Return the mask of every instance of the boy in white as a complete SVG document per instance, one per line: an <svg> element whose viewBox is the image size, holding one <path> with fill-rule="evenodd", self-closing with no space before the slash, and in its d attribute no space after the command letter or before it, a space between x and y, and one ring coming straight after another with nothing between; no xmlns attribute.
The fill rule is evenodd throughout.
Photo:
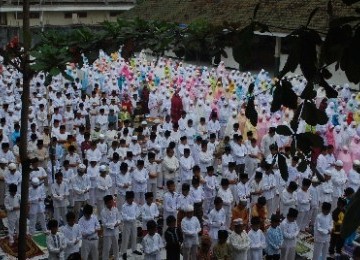
<svg viewBox="0 0 360 260"><path fill-rule="evenodd" d="M266 199L266 204L268 209L269 215L275 214L277 209L277 205L275 205L275 201L274 200L275 194L276 180L272 171L271 166L271 165L266 163L264 170L263 179L262 177L263 186L262 191L263 189L263 195Z"/></svg>
<svg viewBox="0 0 360 260"><path fill-rule="evenodd" d="M103 220L101 218L101 214L103 207L104 209L104 204L103 200L106 195L111 195L112 181L111 177L107 174L107 169L106 165L101 165L99 168L100 172L100 176L97 177L96 184L97 185L96 190L96 200L97 210L99 218L99 220Z"/></svg>
<svg viewBox="0 0 360 260"><path fill-rule="evenodd" d="M66 183L63 180L63 176L62 172L58 172L55 174L55 178L56 182L51 185L51 191L53 200L54 212L54 217L60 224L61 220L65 223L66 217L65 219L66 213L66 199L69 194L68 188Z"/></svg>
<svg viewBox="0 0 360 260"><path fill-rule="evenodd" d="M148 221L153 220L155 220L159 215L159 211L157 206L156 203L153 202L154 198L154 196L152 192L149 192L145 193L145 199L146 203L140 207L140 212L143 224L143 230L147 231L147 225Z"/></svg>
<svg viewBox="0 0 360 260"><path fill-rule="evenodd" d="M194 207L192 205L188 205L186 209L185 210L185 219L184 217L181 223L181 228L184 240L183 245L183 259L186 260L196 260L198 245L199 247L199 238L198 234L201 230L201 227L199 221L196 217L193 216Z"/></svg>
<svg viewBox="0 0 360 260"><path fill-rule="evenodd" d="M161 260L161 250L164 246L163 240L162 239L160 235L156 232L157 226L156 222L153 220L149 220L146 225L146 229L148 230L148 234L143 238L142 244L144 252L144 260Z"/></svg>
<svg viewBox="0 0 360 260"><path fill-rule="evenodd" d="M131 182L131 178L130 173L128 170L128 164L124 162L122 162L120 166L120 172L116 177L117 197L117 207L119 210L120 211L125 201L125 193L130 190Z"/></svg>
<svg viewBox="0 0 360 260"><path fill-rule="evenodd" d="M120 158L119 154L116 152L115 151L112 155L111 161L109 163L109 176L111 177L112 181L112 189L111 194L116 194L116 181L118 176L120 172L120 164L121 166Z"/></svg>
<svg viewBox="0 0 360 260"><path fill-rule="evenodd" d="M46 232L45 213L44 215L45 209L45 207L44 200L46 196L43 186L40 182L40 181L37 177L33 177L31 181L31 186L29 189L29 202L30 206L29 213L29 221L30 219L29 227L29 231L30 235L33 235L35 231L35 226L38 220L40 222L42 230Z"/></svg>
<svg viewBox="0 0 360 260"><path fill-rule="evenodd" d="M280 213L284 216L286 216L288 212L289 208L295 208L296 206L297 201L296 196L296 191L298 187L296 183L294 182L290 182L287 188L282 191L280 199L281 199L280 208Z"/></svg>
<svg viewBox="0 0 360 260"><path fill-rule="evenodd" d="M83 207L83 216L79 220L78 225L79 223L80 232L82 236L81 255L81 259L89 259L89 255L93 260L97 260L99 255L98 250L98 232L100 231L100 227L99 222L97 218L93 213L93 207L88 204Z"/></svg>
<svg viewBox="0 0 360 260"><path fill-rule="evenodd" d="M296 222L296 219L298 215L298 211L296 209L290 208L288 211L286 218L281 222L280 227L282 231L284 240L283 245L281 249L281 260L294 260L295 258L295 250L297 239L296 239L300 231L298 226Z"/></svg>
<svg viewBox="0 0 360 260"><path fill-rule="evenodd" d="M332 171L328 170L327 169L324 173L324 180L321 184L319 188L320 202L327 202L332 203L332 194L334 191L332 180L331 181L332 175Z"/></svg>
<svg viewBox="0 0 360 260"><path fill-rule="evenodd" d="M74 193L74 212L76 216L76 219L78 219L81 207L85 205L85 204L89 198L89 193L91 186L91 182L89 177L86 173L85 175L86 167L84 164L80 164L78 167L77 175L73 178L72 183L72 185Z"/></svg>
<svg viewBox="0 0 360 260"><path fill-rule="evenodd" d="M216 189L218 186L218 181L216 176L214 176L214 167L212 166L208 166L206 170L207 170L207 174L204 179L205 182L203 187L204 191L204 203L203 207L204 211L204 214L207 215L213 207L213 202L216 195Z"/></svg>
<svg viewBox="0 0 360 260"><path fill-rule="evenodd" d="M121 220L121 216L118 210L114 205L115 204L112 195L106 195L103 199L105 206L101 212L101 217L103 225L104 231L103 237L103 242L102 259L109 259L109 251L112 246L113 251L113 255L114 259L118 259L119 249L118 243L119 235L119 227Z"/></svg>
<svg viewBox="0 0 360 260"><path fill-rule="evenodd" d="M230 223L232 212L233 205L234 199L231 191L229 187L229 180L227 179L222 179L221 182L221 187L219 188L217 196L223 199L223 208L225 212L226 216L225 226L228 230L230 227Z"/></svg>
<svg viewBox="0 0 360 260"><path fill-rule="evenodd" d="M64 235L60 232L58 232L58 221L54 219L50 220L49 219L48 225L49 231L50 229L50 233L46 238L46 242L49 253L48 259L51 260L65 260L65 252L66 244Z"/></svg>
<svg viewBox="0 0 360 260"><path fill-rule="evenodd" d="M349 180L348 187L349 187L356 191L359 189L360 185L360 162L359 160L355 160L353 163L353 168L349 171L348 182Z"/></svg>
<svg viewBox="0 0 360 260"><path fill-rule="evenodd" d="M336 208L338 198L342 196L345 188L345 185L347 181L347 177L345 172L343 168L343 163L340 159L335 162L334 170L333 168L332 175L333 190L332 197L332 209Z"/></svg>
<svg viewBox="0 0 360 260"><path fill-rule="evenodd" d="M311 198L310 211L308 215L308 222L307 220L308 225L314 226L315 220L318 213L319 206L320 204L319 199L319 187L320 183L317 177L315 176L314 176L311 181L312 181L312 184L309 189Z"/></svg>
<svg viewBox="0 0 360 260"><path fill-rule="evenodd" d="M9 243L11 246L14 242L14 230L16 230L17 235L18 233L19 226L20 204L20 196L17 192L17 185L13 184L9 184L9 193L10 194L6 195L4 203L7 214L8 224L8 231Z"/></svg>
<svg viewBox="0 0 360 260"><path fill-rule="evenodd" d="M311 180L304 178L302 182L302 188L298 190L297 195L297 208L299 212L297 219L297 221L300 231L304 231L307 226L308 222L308 215L310 211L311 195L309 189L311 185Z"/></svg>
<svg viewBox="0 0 360 260"><path fill-rule="evenodd" d="M139 206L134 202L135 195L133 191L127 191L125 195L126 201L123 205L121 210L121 214L124 225L123 224L122 239L121 248L120 253L121 251L123 259L127 259L127 253L128 243L131 242L131 248L134 254L138 255L142 255L142 253L136 250L136 242L137 236L136 221L140 214Z"/></svg>
<svg viewBox="0 0 360 260"><path fill-rule="evenodd" d="M149 175L149 177L147 183L147 190L148 192L152 192L154 196L154 199L156 199L157 191L158 175L160 172L160 168L158 164L155 160L156 155L152 152L149 152L148 155L148 162L146 165L146 169Z"/></svg>
<svg viewBox="0 0 360 260"><path fill-rule="evenodd" d="M80 249L80 245L81 237L80 229L78 224L75 224L76 220L75 219L75 215L73 212L69 212L66 214L66 218L67 224L61 227L60 230L61 233L64 234L66 246L65 250L65 259L69 259L68 258L71 254L78 253Z"/></svg>
<svg viewBox="0 0 360 260"><path fill-rule="evenodd" d="M137 167L132 174L132 190L134 191L135 195L135 200L139 205L143 205L145 200L144 199L144 195L147 190L147 183L149 176L148 172L144 167L144 161L142 160L138 160L137 163Z"/></svg>
<svg viewBox="0 0 360 260"><path fill-rule="evenodd" d="M236 165L235 162L229 162L228 165L227 170L224 172L223 173L224 178L228 179L229 181L229 187L232 193L234 201L237 202L238 200L238 191L237 187L238 181L238 176L235 170Z"/></svg>
<svg viewBox="0 0 360 260"><path fill-rule="evenodd" d="M177 199L178 195L175 191L175 184L173 180L168 180L166 184L167 188L168 191L164 194L164 207L163 212L164 210L163 216L164 214L164 219L167 219L168 216L173 215L176 219L177 215Z"/></svg>
<svg viewBox="0 0 360 260"><path fill-rule="evenodd" d="M327 259L327 254L328 254L331 232L331 231L333 227L332 218L330 213L331 209L331 204L327 202L323 202L321 210L322 212L318 214L315 221L314 232L314 239L315 241L313 255L313 259L320 260L318 259L323 260Z"/></svg>
<svg viewBox="0 0 360 260"><path fill-rule="evenodd" d="M89 199L88 203L91 205L95 206L96 202L96 194L97 182L97 178L100 174L99 167L95 158L92 158L90 162L90 166L88 166L86 175L90 178L91 184L91 186L89 192Z"/></svg>
<svg viewBox="0 0 360 260"><path fill-rule="evenodd" d="M259 260L263 259L263 251L266 247L266 240L264 234L260 228L260 221L259 217L253 217L251 220L251 229L248 233L248 235L250 242L250 249L248 252L248 259L255 260Z"/></svg>
<svg viewBox="0 0 360 260"><path fill-rule="evenodd" d="M190 150L189 148L185 148L184 150L184 154L180 159L180 178L181 184L186 183L191 184L192 176L192 168L194 167L195 163L195 162L192 156L190 156Z"/></svg>
<svg viewBox="0 0 360 260"><path fill-rule="evenodd" d="M208 222L210 230L209 229L209 234L212 240L212 243L214 246L217 242L218 236L218 231L221 230L226 230L226 225L225 227L226 219L226 214L224 209L223 208L223 200L219 197L215 197L214 202L215 208L211 210L209 214L208 215Z"/></svg>

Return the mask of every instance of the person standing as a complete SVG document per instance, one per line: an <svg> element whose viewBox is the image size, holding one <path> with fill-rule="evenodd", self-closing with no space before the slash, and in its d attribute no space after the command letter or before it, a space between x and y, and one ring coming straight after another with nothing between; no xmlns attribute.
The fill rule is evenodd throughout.
<svg viewBox="0 0 360 260"><path fill-rule="evenodd" d="M250 247L250 240L247 234L244 229L247 226L243 224L243 220L238 218L232 221L234 229L229 236L228 241L232 249L232 255L231 259L233 260L237 260L239 259L243 260L247 260L247 257L248 251Z"/></svg>
<svg viewBox="0 0 360 260"><path fill-rule="evenodd" d="M181 224L181 228L184 239L183 246L183 259L186 260L196 260L198 245L199 247L199 239L198 234L201 230L200 223L197 218L193 216L194 207L192 205L188 205L186 209L185 210L185 217L182 221Z"/></svg>
<svg viewBox="0 0 360 260"><path fill-rule="evenodd" d="M327 256L329 247L331 230L332 230L332 218L330 213L331 209L331 204L325 201L322 205L321 211L322 212L317 215L315 222L314 231L314 238L315 244L314 242L313 260L319 260L319 259L323 260L327 259Z"/></svg>

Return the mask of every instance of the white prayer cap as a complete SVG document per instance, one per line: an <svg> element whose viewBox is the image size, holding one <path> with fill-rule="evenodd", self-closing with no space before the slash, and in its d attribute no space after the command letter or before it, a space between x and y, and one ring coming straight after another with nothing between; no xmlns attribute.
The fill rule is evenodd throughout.
<svg viewBox="0 0 360 260"><path fill-rule="evenodd" d="M336 127L335 125L335 130L341 130L341 128L338 124Z"/></svg>
<svg viewBox="0 0 360 260"><path fill-rule="evenodd" d="M15 109L21 109L21 104L16 104L15 107Z"/></svg>
<svg viewBox="0 0 360 260"><path fill-rule="evenodd" d="M194 209L193 205L189 205L185 207L184 211L187 212L193 212L194 210Z"/></svg>
<svg viewBox="0 0 360 260"><path fill-rule="evenodd" d="M247 199L243 197L239 199L239 203L242 203L240 204L246 205L247 203Z"/></svg>
<svg viewBox="0 0 360 260"><path fill-rule="evenodd" d="M234 220L233 221L234 226L241 225L243 225L243 220L240 218L238 218Z"/></svg>
<svg viewBox="0 0 360 260"><path fill-rule="evenodd" d="M147 122L145 120L140 123L143 125L147 125Z"/></svg>
<svg viewBox="0 0 360 260"><path fill-rule="evenodd" d="M136 135L134 137L133 135L131 139L134 141L138 141L136 140L138 139Z"/></svg>
<svg viewBox="0 0 360 260"><path fill-rule="evenodd" d="M323 175L332 176L332 174L331 170L327 170L323 173L325 174Z"/></svg>
<svg viewBox="0 0 360 260"><path fill-rule="evenodd" d="M78 169L83 170L87 169L86 168L85 164L79 164L78 167Z"/></svg>
<svg viewBox="0 0 360 260"><path fill-rule="evenodd" d="M41 98L42 96L39 92L36 96L37 98Z"/></svg>
<svg viewBox="0 0 360 260"><path fill-rule="evenodd" d="M104 139L105 138L104 134L100 134L99 137L99 139Z"/></svg>
<svg viewBox="0 0 360 260"><path fill-rule="evenodd" d="M7 164L8 162L9 161L5 158L3 156L0 160L0 164Z"/></svg>
<svg viewBox="0 0 360 260"><path fill-rule="evenodd" d="M161 123L160 119L156 118L154 121L154 124L160 124Z"/></svg>
<svg viewBox="0 0 360 260"><path fill-rule="evenodd" d="M347 150L349 149L348 146L344 145L343 148L343 150L349 151Z"/></svg>
<svg viewBox="0 0 360 260"><path fill-rule="evenodd" d="M343 162L341 160L337 160L335 163L335 167L336 166L342 167L343 166Z"/></svg>
<svg viewBox="0 0 360 260"><path fill-rule="evenodd" d="M354 160L353 164L357 166L360 166L360 161L358 160Z"/></svg>
<svg viewBox="0 0 360 260"><path fill-rule="evenodd" d="M108 171L107 170L107 169L106 165L101 165L99 168L100 172Z"/></svg>
<svg viewBox="0 0 360 260"><path fill-rule="evenodd" d="M10 163L9 165L9 169L12 170L16 170L16 164L14 163Z"/></svg>
<svg viewBox="0 0 360 260"><path fill-rule="evenodd" d="M315 176L314 176L311 181L314 183L318 183L319 181L317 177Z"/></svg>
<svg viewBox="0 0 360 260"><path fill-rule="evenodd" d="M39 178L35 177L31 179L31 183L34 185L39 185L40 183L40 182Z"/></svg>

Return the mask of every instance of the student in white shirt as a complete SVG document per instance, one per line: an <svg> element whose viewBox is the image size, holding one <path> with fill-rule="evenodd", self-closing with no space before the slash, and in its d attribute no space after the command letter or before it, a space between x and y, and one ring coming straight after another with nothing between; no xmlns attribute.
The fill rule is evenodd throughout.
<svg viewBox="0 0 360 260"><path fill-rule="evenodd" d="M223 174L227 172L228 172L228 167L230 162L234 162L234 159L231 153L231 148L228 144L226 147L225 145L225 153L221 156L222 168L222 172Z"/></svg>
<svg viewBox="0 0 360 260"><path fill-rule="evenodd" d="M144 161L142 160L138 160L137 162L137 166L133 173L132 174L132 190L134 191L135 195L135 200L139 205L143 205L145 201L145 199L144 195L147 191L147 183L149 176L147 169L144 168Z"/></svg>
<svg viewBox="0 0 360 260"><path fill-rule="evenodd" d="M177 215L177 199L178 195L175 191L176 188L173 180L168 180L166 184L168 192L167 190L164 195L164 200L163 213L164 219L171 215L175 217L176 219Z"/></svg>
<svg viewBox="0 0 360 260"><path fill-rule="evenodd" d="M80 250L81 232L78 224L76 224L75 214L73 212L69 212L66 214L66 218L67 224L61 227L60 230L61 233L64 234L66 246L64 251L65 255L65 259L68 259L68 257L74 254L78 254Z"/></svg>
<svg viewBox="0 0 360 260"><path fill-rule="evenodd" d="M343 168L343 163L341 160L337 160L335 163L334 169L332 171L332 175L331 179L333 184L332 203L331 202L332 208L333 209L337 208L336 207L338 198L342 196L345 188L345 185L347 181L347 176Z"/></svg>
<svg viewBox="0 0 360 260"><path fill-rule="evenodd" d="M120 211L125 201L125 193L130 190L131 182L131 177L130 173L128 169L128 165L126 162L122 162L120 166L120 172L116 177L117 197L117 207L119 210Z"/></svg>
<svg viewBox="0 0 360 260"><path fill-rule="evenodd" d="M227 179L222 179L221 182L221 187L219 188L217 196L222 198L223 202L223 206L226 216L225 226L228 230L230 228L232 213L234 199L231 191L229 187L229 180Z"/></svg>
<svg viewBox="0 0 360 260"><path fill-rule="evenodd" d="M286 216L289 210L289 208L296 208L297 199L296 195L296 191L298 187L298 185L294 182L290 182L287 188L283 190L283 191L280 196L281 201L280 204L280 213L284 216Z"/></svg>
<svg viewBox="0 0 360 260"><path fill-rule="evenodd" d="M127 191L125 195L126 201L123 205L121 210L121 214L123 222L122 238L121 249L120 251L124 260L127 258L127 251L129 243L134 254L139 255L143 254L137 250L137 242L136 244L137 236L136 221L140 214L139 206L134 202L135 195L133 191Z"/></svg>
<svg viewBox="0 0 360 260"><path fill-rule="evenodd" d="M146 228L148 232L148 234L143 238L142 243L143 248L144 252L144 260L161 260L161 251L164 246L164 244L162 238L157 232L157 225L155 221L153 220L149 220L146 225Z"/></svg>
<svg viewBox="0 0 360 260"><path fill-rule="evenodd" d="M31 186L29 189L29 202L30 206L29 213L29 232L32 236L35 232L35 228L37 221L39 221L41 225L42 230L46 232L45 215L45 207L44 200L46 196L43 186L40 181L37 177L35 177L31 179Z"/></svg>
<svg viewBox="0 0 360 260"><path fill-rule="evenodd" d="M212 209L208 215L208 223L210 230L209 229L209 234L212 240L212 244L215 245L217 242L218 236L218 231L221 230L226 230L226 225L225 227L226 219L226 214L224 209L223 208L223 202L222 198L218 197L217 196L214 200L214 209Z"/></svg>
<svg viewBox="0 0 360 260"><path fill-rule="evenodd" d="M296 219L298 215L298 211L294 208L290 208L288 211L286 218L281 222L280 227L282 231L284 240L283 245L281 249L281 260L295 260L295 249L298 235L300 230L296 222Z"/></svg>
<svg viewBox="0 0 360 260"><path fill-rule="evenodd" d="M311 199L311 195L309 189L311 185L311 180L304 178L302 182L302 186L301 187L297 192L297 208L299 212L297 219L297 221L300 231L304 231L307 226L308 220L308 216L310 211Z"/></svg>
<svg viewBox="0 0 360 260"><path fill-rule="evenodd" d="M101 212L101 218L103 225L104 231L103 236L103 240L102 259L109 259L110 248L112 247L113 251L113 255L114 259L119 259L119 249L118 243L119 235L119 226L121 221L121 217L119 211L114 205L115 204L112 195L107 195L103 197L103 202L105 205Z"/></svg>
<svg viewBox="0 0 360 260"><path fill-rule="evenodd" d="M359 189L360 185L360 161L358 160L354 160L353 164L353 168L349 171L348 182L348 187L352 188L355 192L356 191Z"/></svg>
<svg viewBox="0 0 360 260"><path fill-rule="evenodd" d="M98 232L100 231L100 227L99 222L97 218L93 213L93 207L88 204L83 207L83 216L79 220L78 225L79 223L80 232L82 236L81 255L81 259L89 259L89 255L93 260L97 260L99 255L98 250Z"/></svg>
<svg viewBox="0 0 360 260"><path fill-rule="evenodd" d="M321 209L321 213L318 214L315 221L314 230L314 239L315 243L314 244L313 259L320 260L318 259L323 260L327 259L327 258L329 247L331 232L333 225L332 218L330 213L331 209L331 204L325 201L322 205Z"/></svg>
<svg viewBox="0 0 360 260"><path fill-rule="evenodd" d="M275 199L274 201L276 189L276 180L274 174L272 170L272 165L265 162L263 168L264 172L262 180L263 186L262 188L263 192L262 197L263 195L266 199L266 203L268 210L269 215L275 214L277 209L277 205L275 205Z"/></svg>
<svg viewBox="0 0 360 260"><path fill-rule="evenodd" d="M186 260L195 260L197 255L197 252L199 244L199 238L198 234L201 230L201 227L199 221L196 217L193 216L194 207L192 205L188 205L185 210L185 219L184 217L181 223L181 229L183 236L183 259Z"/></svg>
<svg viewBox="0 0 360 260"><path fill-rule="evenodd" d="M200 186L200 182L199 178L193 177L192 181L192 185L190 189L190 195L192 198L194 205L194 214L196 218L197 216L202 228L203 216L203 211L202 206L204 198L203 188L204 187Z"/></svg>
<svg viewBox="0 0 360 260"><path fill-rule="evenodd" d="M266 247L266 241L265 236L263 232L260 228L260 221L259 217L253 217L251 220L251 229L248 233L248 235L250 242L250 248L248 252L248 257L246 258L253 260L259 260L263 259L263 251Z"/></svg>
<svg viewBox="0 0 360 260"><path fill-rule="evenodd" d="M154 196L152 192L149 192L145 193L145 199L146 203L140 207L140 212L143 224L142 227L145 234L147 233L147 225L148 221L152 220L156 220L159 216L159 211L157 206L156 203L152 202L154 201Z"/></svg>
<svg viewBox="0 0 360 260"><path fill-rule="evenodd" d="M20 205L20 196L17 192L17 185L15 184L10 184L9 187L9 194L7 195L6 196L4 201L5 207L7 213L8 225L8 231L9 243L11 246L14 242L14 229L18 235L19 227Z"/></svg>
<svg viewBox="0 0 360 260"><path fill-rule="evenodd" d="M155 201L156 200L157 194L158 174L160 173L160 168L158 164L155 160L156 155L152 152L149 152L148 155L148 162L145 167L148 173L147 190L148 192L152 192L154 196Z"/></svg>
<svg viewBox="0 0 360 260"><path fill-rule="evenodd" d="M326 170L324 173L324 180L321 184L319 188L320 202L327 202L332 203L332 195L334 191L332 180L332 171L330 170Z"/></svg>
<svg viewBox="0 0 360 260"><path fill-rule="evenodd" d="M309 189L311 199L310 204L310 210L308 216L307 224L312 227L314 226L315 220L318 213L319 208L320 204L320 200L319 187L320 183L317 177L315 176L314 176L311 181L312 183Z"/></svg>
<svg viewBox="0 0 360 260"><path fill-rule="evenodd" d="M190 185L191 184L192 176L193 176L192 171L193 166L194 168L195 162L192 156L190 156L190 150L189 148L185 148L183 154L184 152L183 157L182 155L179 162L180 164L180 178L181 184L182 184L186 183Z"/></svg>
<svg viewBox="0 0 360 260"><path fill-rule="evenodd" d="M104 204L103 200L106 195L111 195L112 181L111 177L107 174L107 170L108 170L106 165L101 165L99 168L100 174L101 175L97 177L96 182L97 187L96 188L96 203L98 215L100 220L102 220L101 218L101 214L103 207L104 209Z"/></svg>
<svg viewBox="0 0 360 260"><path fill-rule="evenodd" d="M205 182L203 186L204 192L204 202L203 206L204 214L207 215L213 207L213 202L216 195L216 190L218 187L218 181L216 176L214 176L214 167L212 166L208 166L206 170L207 170L207 174L204 179Z"/></svg>
<svg viewBox="0 0 360 260"><path fill-rule="evenodd" d="M61 221L65 222L66 218L66 210L67 212L66 205L66 200L69 194L68 188L66 183L63 180L63 176L62 172L58 172L55 174L55 178L56 182L51 185L51 191L53 200L54 214L54 218L60 223Z"/></svg>
<svg viewBox="0 0 360 260"><path fill-rule="evenodd" d="M48 229L50 230L50 234L46 237L46 242L49 253L48 259L51 260L65 260L65 252L66 244L64 235L60 232L58 232L58 221L54 219L50 219L48 223Z"/></svg>
<svg viewBox="0 0 360 260"><path fill-rule="evenodd" d="M227 170L224 172L223 173L224 178L225 178L229 180L229 187L231 191L233 196L234 202L237 202L238 200L238 191L237 187L238 181L238 176L235 170L236 165L235 162L229 162L228 165Z"/></svg>
<svg viewBox="0 0 360 260"><path fill-rule="evenodd" d="M89 198L89 193L91 185L90 179L88 175L86 173L85 175L86 167L83 163L78 166L78 170L76 176L73 178L72 183L74 199L74 212L76 216L76 219L78 219L81 207L85 205Z"/></svg>

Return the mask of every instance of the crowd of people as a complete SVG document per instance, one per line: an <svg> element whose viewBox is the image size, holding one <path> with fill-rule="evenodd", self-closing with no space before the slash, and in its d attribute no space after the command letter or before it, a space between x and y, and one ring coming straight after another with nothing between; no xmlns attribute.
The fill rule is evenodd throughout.
<svg viewBox="0 0 360 260"><path fill-rule="evenodd" d="M352 243L357 233L345 240L340 235L345 209L360 185L360 95L352 93L348 85L335 86L340 96L335 99L327 99L322 88L317 89L316 104L325 111L329 119L326 125L309 126L300 118L298 133L310 131L321 136L325 142L319 151L314 149L311 159L319 173L318 177L309 167L302 173L298 168L302 155L290 153L291 137L277 135L276 126L289 124L295 112L285 107L274 113L270 113L272 80L267 72L262 69L257 75L226 69L222 61L217 68L188 65L166 58L148 61L143 53L127 62L117 54L109 56L101 52L99 58L92 64L85 63L81 69L70 63L66 73L75 80L71 82L60 75L53 78L49 85L45 86L45 75L40 73L32 79L28 137L28 155L31 161L28 220L28 233L33 236L37 231L47 232L47 245L50 259L111 259L127 259L129 251L146 259L161 259L161 250L166 249L166 259L212 259L256 260L261 259L295 259L295 248L300 232L314 234L314 260L341 255L344 243ZM10 66L2 66L0 77L0 204L7 212L9 245L17 242L22 175L19 153L22 75ZM257 126L253 126L244 114L249 85L255 89L255 106L259 116ZM287 79L292 83L294 91L299 95L307 84L303 76L292 76ZM278 166L279 156L285 157L288 167L288 179L283 179ZM102 241L102 251L99 257L99 237ZM140 236L142 246L137 245Z"/></svg>

